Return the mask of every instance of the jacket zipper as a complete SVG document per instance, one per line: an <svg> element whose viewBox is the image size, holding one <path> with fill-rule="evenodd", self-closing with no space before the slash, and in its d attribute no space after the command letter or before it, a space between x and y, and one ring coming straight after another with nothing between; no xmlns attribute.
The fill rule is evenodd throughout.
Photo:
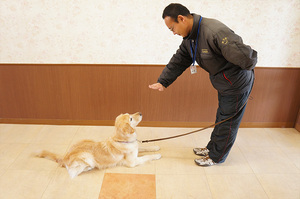
<svg viewBox="0 0 300 199"><path fill-rule="evenodd" d="M224 72L223 71L223 75L226 80L232 85L232 82L226 77Z"/></svg>

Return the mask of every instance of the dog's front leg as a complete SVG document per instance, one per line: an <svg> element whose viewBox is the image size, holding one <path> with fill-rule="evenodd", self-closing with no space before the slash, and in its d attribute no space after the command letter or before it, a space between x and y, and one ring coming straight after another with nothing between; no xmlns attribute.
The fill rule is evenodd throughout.
<svg viewBox="0 0 300 199"><path fill-rule="evenodd" d="M145 155L146 156L137 157L137 156L133 154L130 154L126 156L126 163L125 161L126 166L130 167L134 167L138 165L144 164L146 162L153 160L157 160L161 158L161 154Z"/></svg>
<svg viewBox="0 0 300 199"><path fill-rule="evenodd" d="M139 146L138 151L141 152L153 152L161 150L160 149L160 147L158 146Z"/></svg>

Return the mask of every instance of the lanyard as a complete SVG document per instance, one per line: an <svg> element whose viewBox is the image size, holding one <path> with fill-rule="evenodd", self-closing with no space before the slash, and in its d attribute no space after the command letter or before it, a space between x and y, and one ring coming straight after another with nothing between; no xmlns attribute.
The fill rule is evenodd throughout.
<svg viewBox="0 0 300 199"><path fill-rule="evenodd" d="M194 66L196 58L196 53L197 49L198 39L199 34L200 24L202 20L202 15L199 21L198 30L197 35L196 42L194 50L194 52L193 54L192 42L190 39L190 45L192 57L192 61L193 61L192 65Z"/></svg>

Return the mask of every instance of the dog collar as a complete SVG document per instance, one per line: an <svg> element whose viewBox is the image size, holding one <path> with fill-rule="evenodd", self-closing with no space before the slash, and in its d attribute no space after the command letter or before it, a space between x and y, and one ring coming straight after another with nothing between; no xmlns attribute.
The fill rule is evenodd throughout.
<svg viewBox="0 0 300 199"><path fill-rule="evenodd" d="M122 143L133 143L137 141L138 140L133 140L135 141L117 141L115 142Z"/></svg>

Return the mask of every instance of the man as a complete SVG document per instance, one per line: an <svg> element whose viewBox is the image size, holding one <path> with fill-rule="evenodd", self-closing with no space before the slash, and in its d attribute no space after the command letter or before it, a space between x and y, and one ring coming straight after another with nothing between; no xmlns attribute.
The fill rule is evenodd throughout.
<svg viewBox="0 0 300 199"><path fill-rule="evenodd" d="M195 159L195 163L200 166L209 166L224 162L228 155L233 145L236 138L238 129L244 113L248 97L251 91L254 80L254 68L257 62L257 52L243 43L242 39L226 26L222 23L214 19L206 18L196 14L191 14L187 8L180 4L171 4L164 9L162 16L167 27L175 34L182 36L183 40L178 50L173 56L162 72L156 84L149 85L149 88L162 91L170 85L189 67L192 74L196 72L195 61L205 70L209 73L211 82L214 87L218 92L218 97L219 105L216 117L216 123L233 116L234 117L225 122L215 126L209 142L205 148L195 148L194 153L203 157L199 159Z"/></svg>

